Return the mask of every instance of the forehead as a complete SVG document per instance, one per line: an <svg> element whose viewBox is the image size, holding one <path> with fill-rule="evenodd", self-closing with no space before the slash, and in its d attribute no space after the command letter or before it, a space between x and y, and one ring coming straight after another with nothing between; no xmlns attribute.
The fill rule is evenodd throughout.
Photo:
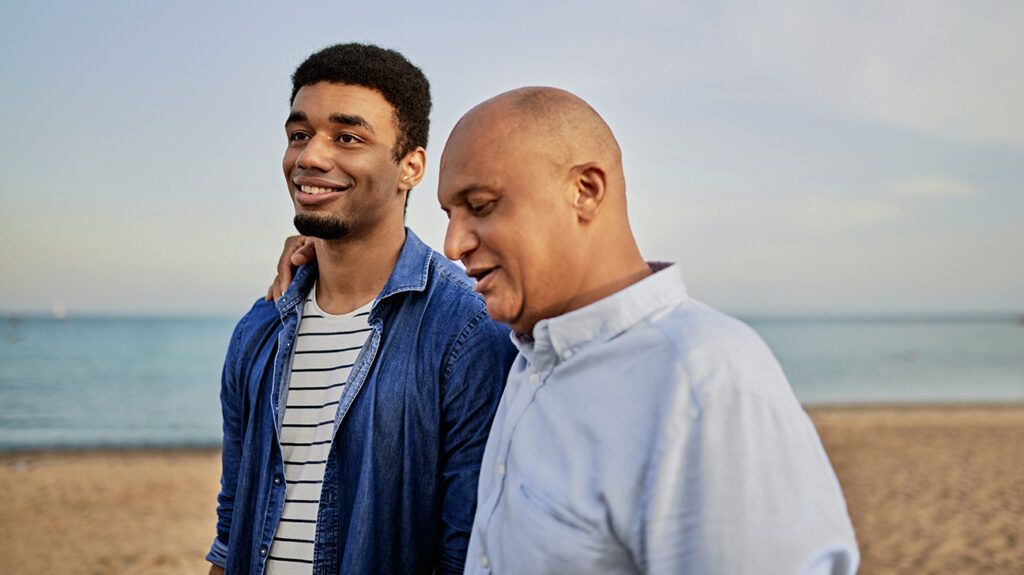
<svg viewBox="0 0 1024 575"><path fill-rule="evenodd" d="M394 107L376 90L362 86L321 81L317 83L301 87L296 94L291 109L292 113L299 112L305 115L310 122L325 122L330 120L331 116L342 115L356 115L368 121L375 131L396 127L396 115Z"/></svg>
<svg viewBox="0 0 1024 575"><path fill-rule="evenodd" d="M480 134L454 132L449 139L441 158L438 187L438 199L443 204L457 200L458 196L470 190L486 188L497 190L503 188L507 183L507 179L516 175L509 168L505 151L501 146L492 141L482 138Z"/></svg>
<svg viewBox="0 0 1024 575"><path fill-rule="evenodd" d="M559 151L552 148L543 134L520 121L514 116L506 116L456 127L446 144L441 160L438 191L441 201L468 188L488 188L505 191L510 188L533 188L541 183L548 184L560 179L565 167Z"/></svg>

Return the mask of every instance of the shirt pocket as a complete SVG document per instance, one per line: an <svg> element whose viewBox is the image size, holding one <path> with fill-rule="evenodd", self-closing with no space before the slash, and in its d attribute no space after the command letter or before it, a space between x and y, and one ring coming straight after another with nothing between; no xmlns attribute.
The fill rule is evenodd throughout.
<svg viewBox="0 0 1024 575"><path fill-rule="evenodd" d="M512 503L510 511L511 519L508 523L503 546L507 553L505 565L516 566L510 572L538 574L573 573L593 573L602 572L602 558L608 550L607 543L599 532L566 507L558 504L551 498L534 488L521 484Z"/></svg>

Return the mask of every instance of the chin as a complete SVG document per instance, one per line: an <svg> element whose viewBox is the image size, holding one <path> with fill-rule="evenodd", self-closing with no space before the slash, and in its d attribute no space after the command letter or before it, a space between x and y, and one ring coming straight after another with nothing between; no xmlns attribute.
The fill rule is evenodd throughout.
<svg viewBox="0 0 1024 575"><path fill-rule="evenodd" d="M495 297L489 297L485 296L485 301L488 314L492 320L504 323L508 323L515 319L512 315L507 313L499 298Z"/></svg>
<svg viewBox="0 0 1024 575"><path fill-rule="evenodd" d="M487 303L487 311L492 320L506 325L515 331L520 333L524 333L523 328L524 319L521 309L514 308L506 302L495 302L492 304L489 300Z"/></svg>

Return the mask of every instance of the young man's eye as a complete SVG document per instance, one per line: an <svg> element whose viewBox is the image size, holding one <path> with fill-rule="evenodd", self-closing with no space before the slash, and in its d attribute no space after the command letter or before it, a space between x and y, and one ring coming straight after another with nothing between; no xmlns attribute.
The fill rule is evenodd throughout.
<svg viewBox="0 0 1024 575"><path fill-rule="evenodd" d="M295 132L290 134L288 138L289 142L295 142L304 141L309 138L308 134L301 132Z"/></svg>
<svg viewBox="0 0 1024 575"><path fill-rule="evenodd" d="M352 135L345 133L347 134L342 134L338 137L338 141L342 143L348 144L355 143L359 142L359 139Z"/></svg>

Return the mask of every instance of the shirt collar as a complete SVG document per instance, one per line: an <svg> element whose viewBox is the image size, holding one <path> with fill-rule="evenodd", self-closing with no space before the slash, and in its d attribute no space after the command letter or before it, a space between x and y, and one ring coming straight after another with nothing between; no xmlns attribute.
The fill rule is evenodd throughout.
<svg viewBox="0 0 1024 575"><path fill-rule="evenodd" d="M605 342L677 305L688 298L678 265L666 262L647 262L653 274L607 297L562 315L540 321L535 325L532 336L513 333L512 340L522 354L539 370L552 368L589 346Z"/></svg>
<svg viewBox="0 0 1024 575"><path fill-rule="evenodd" d="M398 259L384 287L373 303L372 309L376 309L379 302L399 293L409 291L424 291L426 288L432 251L412 230L406 227L406 238ZM299 303L304 301L314 285L318 275L318 270L315 260L299 268L284 295L275 303L282 320Z"/></svg>

